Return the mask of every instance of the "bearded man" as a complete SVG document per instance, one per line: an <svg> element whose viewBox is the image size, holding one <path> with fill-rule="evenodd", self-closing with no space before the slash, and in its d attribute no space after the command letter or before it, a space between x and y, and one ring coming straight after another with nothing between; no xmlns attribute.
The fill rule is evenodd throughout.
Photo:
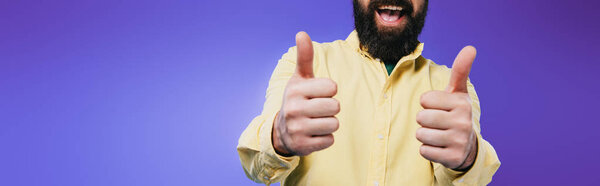
<svg viewBox="0 0 600 186"><path fill-rule="evenodd" d="M480 136L480 108L478 98L468 76L477 51L468 45L456 57L452 69L439 65L421 56L424 45L417 40L423 27L428 5L428 0L354 0L355 30L346 39L325 43L313 43L305 32L296 34L296 47L292 47L279 61L270 80L262 113L254 119L240 137L237 149L246 175L255 182L268 184L279 182L285 185L483 185L489 183L500 164L494 148Z"/></svg>

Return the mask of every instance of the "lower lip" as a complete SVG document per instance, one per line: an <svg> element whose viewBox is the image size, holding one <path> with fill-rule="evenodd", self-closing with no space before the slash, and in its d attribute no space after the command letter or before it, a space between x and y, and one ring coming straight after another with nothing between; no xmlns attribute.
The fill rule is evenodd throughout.
<svg viewBox="0 0 600 186"><path fill-rule="evenodd" d="M397 20L393 21L386 21L381 17L377 11L376 12L375 11L378 22L379 22L382 24L380 25L387 26L395 26L399 25L404 19L405 17L406 16L402 14Z"/></svg>

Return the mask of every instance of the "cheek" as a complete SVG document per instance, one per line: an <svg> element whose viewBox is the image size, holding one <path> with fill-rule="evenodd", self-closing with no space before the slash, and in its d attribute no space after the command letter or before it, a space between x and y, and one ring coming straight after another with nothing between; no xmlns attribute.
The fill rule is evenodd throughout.
<svg viewBox="0 0 600 186"><path fill-rule="evenodd" d="M364 7L368 7L368 6L370 2L370 0L359 0L362 6Z"/></svg>
<svg viewBox="0 0 600 186"><path fill-rule="evenodd" d="M427 0L411 0L412 5L413 3L413 7L414 13L412 14L416 14L413 16L417 16L416 15L417 12L421 12L424 7L425 1Z"/></svg>

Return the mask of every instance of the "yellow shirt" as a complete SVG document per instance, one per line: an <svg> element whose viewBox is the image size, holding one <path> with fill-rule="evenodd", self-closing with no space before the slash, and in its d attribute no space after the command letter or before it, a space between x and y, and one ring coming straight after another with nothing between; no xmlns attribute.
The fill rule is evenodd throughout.
<svg viewBox="0 0 600 186"><path fill-rule="evenodd" d="M416 115L422 108L419 102L421 94L431 90L444 90L449 80L451 70L422 57L423 44L421 43L413 53L404 57L399 61L389 76L384 63L372 58L360 48L357 34L355 30L345 41L341 40L321 44L313 42L314 50L314 72L316 77L327 77L338 83L338 94L333 97L340 101L341 111L337 116L341 127L334 133L335 143L330 147L303 157L284 157L276 154L272 145L271 134L274 119L281 106L284 90L288 80L295 71L297 50L293 46L279 61L270 80L262 113L253 120L241 135L237 149L244 169L248 177L256 182L269 184L281 181L283 185L360 185L364 186L393 185L417 186L422 185L484 185L490 182L500 163L493 147L481 137L479 120L480 116L479 101L472 84L468 82L468 91L472 100L474 128L478 136L478 153L472 168L466 173L457 172L423 158L419 153L420 142L415 137L416 130L421 126L416 123Z"/></svg>

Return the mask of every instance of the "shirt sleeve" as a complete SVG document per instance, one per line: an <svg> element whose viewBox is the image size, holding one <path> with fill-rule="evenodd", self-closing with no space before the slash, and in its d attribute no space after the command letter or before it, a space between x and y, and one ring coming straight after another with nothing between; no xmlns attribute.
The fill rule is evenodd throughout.
<svg viewBox="0 0 600 186"><path fill-rule="evenodd" d="M467 82L468 90L472 103L472 108L473 126L477 136L477 155L473 165L467 172L459 172L445 167L438 163L434 163L435 185L486 185L492 181L492 177L500 166L500 162L494 148L486 141L482 137L480 127L480 119L481 111L478 98L473 85L470 81Z"/></svg>
<svg viewBox="0 0 600 186"><path fill-rule="evenodd" d="M295 71L296 61L296 48L292 47L279 61L272 75L266 92L265 101L262 113L258 116L254 118L244 131L239 139L237 149L243 169L248 177L255 182L269 184L279 182L286 178L298 165L299 157L295 156L291 157L284 157L277 154L274 149L272 143L272 134L273 122L282 104L283 94L288 81Z"/></svg>

